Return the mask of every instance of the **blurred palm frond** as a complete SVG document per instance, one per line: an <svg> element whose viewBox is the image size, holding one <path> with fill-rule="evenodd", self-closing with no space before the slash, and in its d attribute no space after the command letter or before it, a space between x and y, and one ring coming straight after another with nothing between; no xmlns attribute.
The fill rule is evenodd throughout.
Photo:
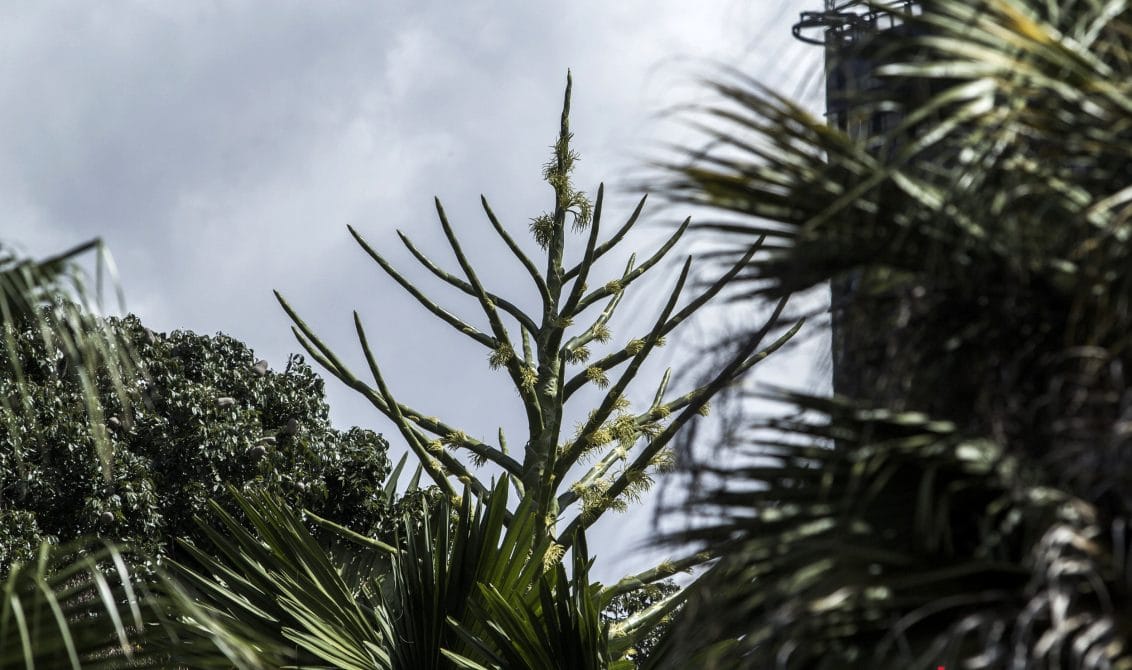
<svg viewBox="0 0 1132 670"><path fill-rule="evenodd" d="M765 249L735 279L749 296L775 298L831 283L835 389L854 400L791 397L811 418L773 422L757 437L733 445L735 465L702 467L718 484L692 493L691 509L712 522L675 537L722 556L697 584L655 667L854 667L1129 668L1127 527L1132 518L1131 399L1124 377L1132 362L1132 15L1126 2L1110 0L925 0L899 26L833 49L830 74L851 74L831 96L833 124L739 73L725 71L711 87L717 98L692 114L709 139L707 148L687 149L662 163L661 190L674 202L704 206L715 215L698 225L720 245L712 258L733 263L752 240L765 238Z"/></svg>
<svg viewBox="0 0 1132 670"><path fill-rule="evenodd" d="M0 367L5 377L13 382L14 393L0 397L0 420L8 439L17 442L28 437L33 429L29 426L30 406L38 400L29 396L24 381L28 374L52 378L74 377L82 390L95 441L96 452L105 476L110 477L113 447L106 428L105 412L96 380L98 371L105 372L124 422L129 422L132 402L128 387L137 370L136 358L126 341L105 324L100 315L100 304L105 274L116 284L113 262L101 241L96 239L38 262L22 257L0 245L0 334L2 341ZM25 369L28 357L21 354L20 333L35 333L46 350L54 353L54 359L34 361L36 370ZM96 262L94 291L87 285L86 274L79 260L94 253Z"/></svg>

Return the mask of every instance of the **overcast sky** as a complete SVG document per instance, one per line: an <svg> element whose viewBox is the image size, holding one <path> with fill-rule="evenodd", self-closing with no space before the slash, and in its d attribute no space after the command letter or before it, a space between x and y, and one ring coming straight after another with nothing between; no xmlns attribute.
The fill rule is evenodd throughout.
<svg viewBox="0 0 1132 670"><path fill-rule="evenodd" d="M573 128L581 157L576 182L592 193L598 182L620 183L665 141L687 137L660 112L702 94L694 80L714 63L732 64L789 93L814 94L821 50L792 42L790 23L819 0L656 0L541 2L140 1L3 3L0 13L0 207L5 214L3 239L39 256L96 236L103 236L118 264L129 307L153 330L223 331L248 343L275 367L298 348L270 291L278 288L346 360L359 361L349 312L360 310L392 387L402 400L491 441L499 424L520 433L518 405L503 376L489 372L485 352L424 313L368 260L345 231L352 224L402 267L413 269L393 230L403 229L438 260L452 263L436 223L431 197L438 195L490 286L531 305L478 207L484 193L502 220L520 235L553 200L539 173L555 135L566 69L574 71ZM638 564L623 550L644 537L648 523L641 514L608 520L598 527L599 578L610 579ZM331 379L328 384L333 420L340 427L356 424L384 432L397 453L403 448L395 430L361 400ZM767 381L798 388L820 384L807 370L815 354L810 350ZM607 222L625 217L637 195L621 190L608 197ZM454 311L475 318L474 305L439 287L434 294ZM675 213L663 212L629 247L649 244ZM651 315L645 307L627 310L619 333ZM644 292L663 289L664 276Z"/></svg>

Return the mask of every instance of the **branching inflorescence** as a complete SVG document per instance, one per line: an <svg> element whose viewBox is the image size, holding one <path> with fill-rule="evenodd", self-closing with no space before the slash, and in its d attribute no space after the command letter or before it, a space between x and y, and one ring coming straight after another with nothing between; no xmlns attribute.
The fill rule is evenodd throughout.
<svg viewBox="0 0 1132 670"><path fill-rule="evenodd" d="M657 318L645 331L593 360L590 346L614 341L609 323L628 290L672 251L690 224L686 221L650 256L638 265L632 256L618 277L599 283L590 276L595 263L621 243L640 218L646 200L644 196L625 222L606 241L600 241L605 187L600 185L592 203L569 179L577 155L571 150L569 121L571 84L568 76L559 134L543 176L556 194L553 210L534 219L529 228L544 256L536 261L512 238L484 198L481 204L490 224L533 282L542 308L533 314L486 288L463 249L439 199L435 204L441 227L459 266L459 275L441 268L399 231L399 237L412 256L436 278L475 299L486 319L487 328L479 328L441 307L401 274L352 227L349 231L368 255L395 281L432 314L487 349L489 367L505 371L522 401L529 430L523 453L511 453L501 428L497 445L481 442L458 428L397 401L382 374L359 316L354 312L356 330L373 382L364 380L349 369L277 292L277 297L292 321L294 335L311 356L341 381L359 392L394 423L432 481L450 497L457 497L460 488L482 497L490 488L475 470L490 463L512 481L523 496L535 498L546 531L565 551L577 536L609 511L619 509L648 489L654 474L672 466L671 440L696 414L705 412L710 399L784 344L801 327L778 328L785 302L779 303L764 327L739 347L732 358L708 382L673 397L667 392L672 370L665 371L647 409L633 412L625 395L649 355L664 343L665 337L721 292L759 249L757 243L716 281L703 285L696 296L683 300L691 262L686 260ZM566 404L587 384L602 391L601 400L575 431L563 426ZM564 259L567 229L587 235L581 259L569 267ZM670 575L678 568L654 570L619 582L620 593ZM576 466L588 466L580 476L567 483ZM601 305L599 313L587 316L591 307ZM462 451L471 467L457 456Z"/></svg>

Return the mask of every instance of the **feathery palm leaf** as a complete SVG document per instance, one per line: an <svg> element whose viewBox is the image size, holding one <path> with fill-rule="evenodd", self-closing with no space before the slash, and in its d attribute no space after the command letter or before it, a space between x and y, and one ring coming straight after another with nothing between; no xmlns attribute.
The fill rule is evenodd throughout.
<svg viewBox="0 0 1132 670"><path fill-rule="evenodd" d="M766 239L767 253L753 259L737 278L755 295L774 297L833 282L835 386L863 403L794 398L825 421L775 423L776 435L741 447L745 465L713 469L724 484L696 495L695 507L721 520L684 536L724 555L699 583L657 667L685 667L693 656L716 667L1002 667L1130 667L1126 531L1132 508L1127 420L1132 408L1123 373L1130 365L1132 266L1129 153L1132 143L1132 17L1124 1L925 0L918 15L903 15L903 27L841 47L831 68L856 68L857 87L838 100L841 130L737 73L713 85L722 102L702 108L699 120L714 144L666 165L665 191L673 201L711 207L722 216L700 227L730 245L715 257L731 263L752 239ZM860 120L883 120L889 129L864 138L852 131ZM948 421L929 421L911 409Z"/></svg>
<svg viewBox="0 0 1132 670"><path fill-rule="evenodd" d="M3 582L3 598L0 602L0 667L41 668L66 668L167 667L168 657L160 648L144 644L148 636L177 635L171 623L155 606L160 602L148 597L147 586L128 568L128 559L112 545L60 547L44 544L35 563L15 564Z"/></svg>
<svg viewBox="0 0 1132 670"><path fill-rule="evenodd" d="M1048 381L1105 365L1081 358L1082 347L1100 347L1113 356L1127 348L1127 317L1120 317L1132 283L1129 259L1128 170L1132 131L1132 53L1125 48L1129 21L1119 2L1077 2L1060 12L1050 9L1067 3L936 0L924 3L923 15L907 18L912 31L875 39L860 78L882 82L853 98L856 114L894 113L903 120L884 135L856 139L738 73L713 85L723 101L704 110L700 121L717 142L708 152L689 151L689 162L671 163L664 189L672 200L705 205L730 214L729 220L699 224L734 245L720 260L734 260L752 240L765 237L772 252L755 259L741 275L758 294L781 295L835 280L835 320L844 332L870 332L870 337L851 342L844 354L876 377L842 389L960 419L983 432L1011 432L1011 395L1054 393ZM1037 414L1015 422L1034 427L1016 435L1021 442L1048 438L1062 417ZM1043 20L1035 7L1055 16L1056 22Z"/></svg>
<svg viewBox="0 0 1132 670"><path fill-rule="evenodd" d="M131 405L125 382L136 371L134 358L128 346L101 322L77 259L94 252L98 262L95 298L100 296L104 264L113 276L113 265L100 240L94 240L42 261L33 261L19 256L0 245L0 336L3 340L0 368L7 382L0 398L0 421L9 440L21 440L27 437L29 408L35 400L29 396L23 383L25 371L19 349L18 334L28 329L37 332L48 352L56 352L56 359L40 361L44 373L53 376L73 375L80 381L93 431L97 451L105 476L109 476L112 446L104 423L103 410L95 383L95 370L104 369L117 397L125 410ZM129 412L122 412L128 422Z"/></svg>
<svg viewBox="0 0 1132 670"><path fill-rule="evenodd" d="M758 437L740 449L748 465L704 468L721 483L698 493L691 510L710 522L680 536L724 556L695 583L673 635L662 643L651 667L767 668L1056 667L1104 668L1132 667L1132 650L1124 642L1132 631L1129 603L1128 540L1117 525L1110 534L1102 515L1091 505L1050 484L1032 462L1010 456L990 441L963 438L952 423L931 421L922 415L863 409L844 401L790 396L820 419L772 421L776 435ZM811 444L798 444L799 435L811 438ZM821 446L836 439L838 447Z"/></svg>

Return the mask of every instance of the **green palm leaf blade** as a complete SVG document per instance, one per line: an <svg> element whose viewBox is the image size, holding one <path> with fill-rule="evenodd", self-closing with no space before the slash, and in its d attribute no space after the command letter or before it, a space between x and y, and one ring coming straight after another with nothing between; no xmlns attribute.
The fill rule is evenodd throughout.
<svg viewBox="0 0 1132 670"><path fill-rule="evenodd" d="M239 653L229 653L167 615L169 603L151 594L152 579L132 573L120 551L110 544L93 546L75 545L62 547L43 545L36 563L15 564L5 579L0 607L0 668L163 668L191 660L193 668L252 668ZM175 654L166 642L173 638L182 644Z"/></svg>
<svg viewBox="0 0 1132 670"><path fill-rule="evenodd" d="M449 625L449 620L461 621L469 630L481 631L493 624L478 617L474 604L483 597L480 590L486 583L508 598L520 598L533 589L544 569L544 558L551 542L537 523L534 500L523 499L512 514L507 508L510 489L506 479L496 484L487 500L477 500L465 490L454 521L450 524L444 521L450 512L442 505L433 523L416 530L407 526L403 550L394 572L385 605L390 613L395 639L417 641L413 644L395 645L391 651L399 668L446 667L445 654L466 655L465 642Z"/></svg>
<svg viewBox="0 0 1132 670"><path fill-rule="evenodd" d="M205 528L214 552L185 544L191 561L173 564L177 575L185 585L186 597L198 602L210 617L199 624L221 637L257 649L267 665L330 663L343 668L390 668L382 626L375 620L383 615L359 584L346 582L343 575L350 574L332 563L330 551L317 542L298 514L267 494L234 495L247 521L240 522L214 503L219 529ZM381 547L353 543L356 552L388 555ZM376 575L354 571L352 578L374 580Z"/></svg>
<svg viewBox="0 0 1132 670"><path fill-rule="evenodd" d="M256 648L266 664L325 664L346 668L416 668L445 667L443 650L466 651L448 623L449 617L461 620L473 631L485 630L492 624L469 615L484 583L511 599L533 592L545 569L543 558L551 541L535 523L533 501L522 501L513 514L507 511L509 487L504 480L485 501L465 493L457 510L443 503L424 522L419 515L407 514L395 556L373 543L362 542L331 524L319 524L320 533L339 537L333 550L312 535L299 515L268 495L249 494L235 496L247 521L239 521L214 504L219 526L204 529L212 545L209 551L187 544L188 561L173 565L184 586L184 597L193 600L204 614L197 626L232 645ZM368 574L344 564L349 551L381 554Z"/></svg>
<svg viewBox="0 0 1132 670"><path fill-rule="evenodd" d="M20 257L0 245L0 339L0 422L8 439L18 443L26 437L26 418L34 401L28 394L24 381L28 374L54 377L73 376L80 385L98 456L105 476L109 479L112 460L112 445L106 430L103 404L94 380L96 370L105 370L124 421L129 421L132 399L126 388L138 372L134 354L122 338L104 324L97 312L104 267L114 279L113 263L100 240L93 240L45 260L35 261ZM20 351L34 344L25 337L37 338L58 360L45 361L35 369L25 369ZM96 279L99 289L93 297L84 280L84 273L77 260L92 253L96 254L98 269Z"/></svg>
<svg viewBox="0 0 1132 670"><path fill-rule="evenodd" d="M635 667L631 660L615 660L609 640L609 625L601 619L596 587L588 582L589 561L584 536L579 535L572 550L572 576L567 576L566 567L560 562L538 577L537 586L522 594L505 595L489 583L479 584L481 597L470 604L471 618L487 623L478 634L465 622L449 619L467 648L466 656L447 650L445 656L462 668L499 668L504 669L537 668L571 670L621 670Z"/></svg>

